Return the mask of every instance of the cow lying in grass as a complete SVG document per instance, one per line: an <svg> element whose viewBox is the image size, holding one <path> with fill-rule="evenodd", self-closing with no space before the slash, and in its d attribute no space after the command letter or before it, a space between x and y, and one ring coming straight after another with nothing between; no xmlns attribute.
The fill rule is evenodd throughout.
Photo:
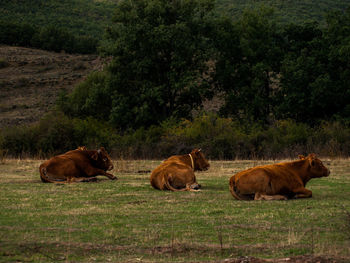
<svg viewBox="0 0 350 263"><path fill-rule="evenodd" d="M105 172L114 168L111 159L106 151L103 147L97 150L87 150L85 146L76 149L57 156L55 156L41 164L39 168L41 180L44 182L55 183L87 182L92 181L96 181L96 175L103 175L112 180L118 179L113 175Z"/></svg>
<svg viewBox="0 0 350 263"><path fill-rule="evenodd" d="M166 160L161 163L156 169L154 169L150 177L150 181L152 186L156 189L162 190L181 191L189 191L198 190L201 186L197 182L194 171L201 170L207 170L210 166L200 149L195 149L189 154L172 156Z"/></svg>
<svg viewBox="0 0 350 263"><path fill-rule="evenodd" d="M239 200L286 200L292 198L308 198L312 197L312 191L305 188L306 183L313 178L325 177L329 176L330 172L316 156L315 154L310 154L306 157L299 155L300 160L269 165L258 166L240 172L231 177L230 182L230 190L233 197Z"/></svg>

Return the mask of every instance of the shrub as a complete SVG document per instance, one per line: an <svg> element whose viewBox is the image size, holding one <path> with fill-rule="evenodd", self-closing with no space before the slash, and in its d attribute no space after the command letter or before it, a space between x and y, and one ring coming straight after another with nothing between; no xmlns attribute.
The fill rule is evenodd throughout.
<svg viewBox="0 0 350 263"><path fill-rule="evenodd" d="M170 119L157 126L152 126L148 128L140 128L136 130L118 131L106 122L90 117L85 119L71 118L60 112L55 112L47 115L36 125L28 127L16 127L4 129L0 132L0 149L12 156L22 156L27 155L43 157L64 152L84 145L91 149L95 149L101 146L106 147L113 157L134 159L139 158L147 159L156 158L166 158L172 155L189 153L193 148L202 148L209 159L221 159L296 158L298 154L307 154L313 152L322 156L339 156L348 157L350 150L350 129L348 124L342 121L324 122L321 126L313 128L307 125L290 120L281 120L266 128L256 123L249 125L240 123L230 118L222 118L213 114L203 114L191 120L184 120L178 121Z"/></svg>
<svg viewBox="0 0 350 263"><path fill-rule="evenodd" d="M63 50L68 53L78 53L87 54L96 53L97 51L98 40L90 36L76 36L66 30L53 26L49 26L40 28L24 23L16 23L0 21L0 44L30 47L34 47L51 51L59 52Z"/></svg>

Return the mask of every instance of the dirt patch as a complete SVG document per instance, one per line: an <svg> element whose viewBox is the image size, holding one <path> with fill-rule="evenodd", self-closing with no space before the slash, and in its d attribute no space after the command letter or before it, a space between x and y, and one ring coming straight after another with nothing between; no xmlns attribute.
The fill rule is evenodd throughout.
<svg viewBox="0 0 350 263"><path fill-rule="evenodd" d="M89 73L93 71L101 70L106 62L96 55L76 55L61 53L57 53L28 48L7 46L0 45L0 61L3 61L3 65L0 69L0 128L10 126L34 123L53 107L61 90L72 91L75 85L84 80Z"/></svg>

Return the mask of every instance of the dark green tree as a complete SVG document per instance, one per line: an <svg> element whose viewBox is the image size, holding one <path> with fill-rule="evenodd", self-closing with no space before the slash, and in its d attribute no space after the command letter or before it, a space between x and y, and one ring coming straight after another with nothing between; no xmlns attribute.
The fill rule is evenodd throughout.
<svg viewBox="0 0 350 263"><path fill-rule="evenodd" d="M259 120L264 123L268 122L271 109L273 90L273 82L275 74L279 72L281 52L281 39L278 33L275 21L273 15L273 10L263 7L256 10L246 10L240 20L231 26L227 26L228 31L223 34L223 39L227 44L221 45L217 66L216 78L218 86L225 92L225 103L220 112L227 116L236 116L243 119Z"/></svg>
<svg viewBox="0 0 350 263"><path fill-rule="evenodd" d="M335 116L346 118L350 118L350 93L349 89L350 83L350 12L348 11L344 13L329 13L327 19L327 25L322 31L317 24L307 24L296 26L288 26L285 32L285 36L288 41L288 49L282 64L280 87L277 97L278 101L275 111L278 118L292 118L298 121L315 124L322 120L329 119Z"/></svg>
<svg viewBox="0 0 350 263"><path fill-rule="evenodd" d="M328 65L326 78L328 78L331 85L328 86L332 91L333 96L328 98L329 106L333 105L330 114L334 114L350 120L350 7L344 12L330 12L327 17L327 26L325 34L326 43L330 50L329 53L329 65Z"/></svg>
<svg viewBox="0 0 350 263"><path fill-rule="evenodd" d="M314 94L311 88L310 84L316 81L317 78L324 73L326 62L327 52L322 55L324 49L322 39L322 34L317 23L310 23L309 24L299 25L292 24L285 27L283 34L285 41L285 54L282 62L280 84L280 89L277 91L275 113L278 119L291 118L299 121L310 122L312 118L316 117L311 109L311 101Z"/></svg>
<svg viewBox="0 0 350 263"><path fill-rule="evenodd" d="M106 86L111 97L109 119L113 125L122 128L148 126L159 123L170 117L180 118L190 116L192 109L201 105L203 99L210 96L207 70L210 51L208 34L211 29L212 13L214 5L212 0L124 0L119 3L114 15L113 25L107 29L106 38L101 49L104 54L114 56L108 70L109 75ZM101 103L109 103L108 100Z"/></svg>

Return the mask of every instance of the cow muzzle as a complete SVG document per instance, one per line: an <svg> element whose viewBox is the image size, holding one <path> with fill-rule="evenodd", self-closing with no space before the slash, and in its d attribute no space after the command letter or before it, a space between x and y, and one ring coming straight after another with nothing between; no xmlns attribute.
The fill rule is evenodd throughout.
<svg viewBox="0 0 350 263"><path fill-rule="evenodd" d="M207 166L202 168L202 171L207 171L209 169L209 165Z"/></svg>

